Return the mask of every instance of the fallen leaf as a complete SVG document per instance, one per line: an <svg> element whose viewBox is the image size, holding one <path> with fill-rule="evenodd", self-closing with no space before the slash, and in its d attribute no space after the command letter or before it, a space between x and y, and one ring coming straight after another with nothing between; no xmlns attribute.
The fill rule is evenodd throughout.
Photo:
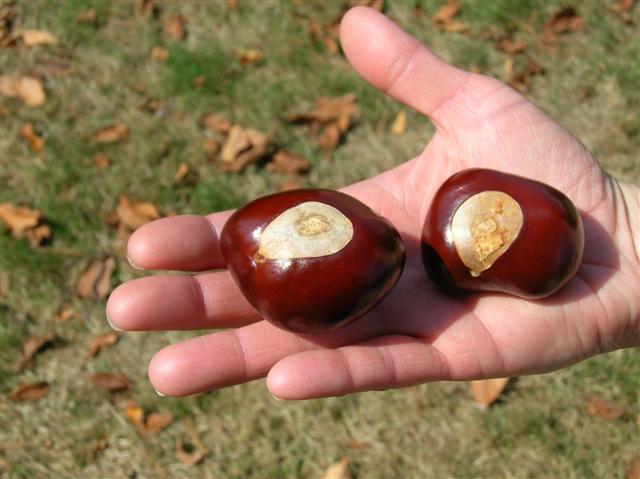
<svg viewBox="0 0 640 479"><path fill-rule="evenodd" d="M250 128L246 129L239 125L233 125L230 130L226 140L222 147L220 155L220 166L224 171L235 172L242 171L245 167L261 158L266 154L271 139L265 134L257 130Z"/></svg>
<svg viewBox="0 0 640 479"><path fill-rule="evenodd" d="M294 153L284 150L280 150L273 156L271 160L266 166L267 171L273 172L275 171L292 174L295 173L303 173L308 171L310 165L308 160Z"/></svg>
<svg viewBox="0 0 640 479"><path fill-rule="evenodd" d="M225 3L228 9L236 9L237 7L237 0L226 0L226 2Z"/></svg>
<svg viewBox="0 0 640 479"><path fill-rule="evenodd" d="M25 235L28 241L32 247L36 247L42 244L43 242L51 237L51 229L49 225L45 224L41 224L31 229L27 230Z"/></svg>
<svg viewBox="0 0 640 479"><path fill-rule="evenodd" d="M432 19L435 23L436 27L444 31L456 33L457 32L463 32L469 30L470 26L453 18L458 15L462 7L459 0L449 0L444 3L441 6L432 17Z"/></svg>
<svg viewBox="0 0 640 479"><path fill-rule="evenodd" d="M148 18L156 16L158 13L158 9L154 4L154 0L138 0L138 10L142 16Z"/></svg>
<svg viewBox="0 0 640 479"><path fill-rule="evenodd" d="M149 97L145 102L140 108L143 111L156 114L156 115L160 115L164 114L165 104L159 100Z"/></svg>
<svg viewBox="0 0 640 479"><path fill-rule="evenodd" d="M149 434L155 434L163 430L169 426L173 422L174 418L170 412L166 411L157 411L149 414L146 418L144 423L146 432Z"/></svg>
<svg viewBox="0 0 640 479"><path fill-rule="evenodd" d="M118 334L114 332L109 332L104 334L96 336L91 339L89 343L88 349L88 353L90 357L95 357L103 348L115 345L118 342L119 338Z"/></svg>
<svg viewBox="0 0 640 479"><path fill-rule="evenodd" d="M125 415L128 420L140 430L143 426L144 414L142 407L138 405L134 400L128 400L125 405Z"/></svg>
<svg viewBox="0 0 640 479"><path fill-rule="evenodd" d="M28 76L23 76L18 82L16 86L16 91L28 107L40 107L46 102L46 95L41 82L36 78Z"/></svg>
<svg viewBox="0 0 640 479"><path fill-rule="evenodd" d="M15 2L4 2L4 5L0 9L0 47L5 47L10 45L16 39L12 33L16 15L16 7Z"/></svg>
<svg viewBox="0 0 640 479"><path fill-rule="evenodd" d="M509 378L496 378L491 379L471 381L471 390L474 401L483 409L492 405L500 396L506 387L509 381Z"/></svg>
<svg viewBox="0 0 640 479"><path fill-rule="evenodd" d="M509 57L505 63L505 72L507 76L507 83L519 91L525 93L529 88L530 80L532 76L543 74L544 70L539 64L530 58L527 58L525 66L516 71L514 67L514 57Z"/></svg>
<svg viewBox="0 0 640 479"><path fill-rule="evenodd" d="M116 208L116 215L119 221L119 224L126 226L129 230L134 230L147 223L160 217L160 215L155 205L149 202L130 200L127 196L122 194L119 198L119 202Z"/></svg>
<svg viewBox="0 0 640 479"><path fill-rule="evenodd" d="M328 467L322 479L349 479L352 477L349 468L349 460L345 457L338 462Z"/></svg>
<svg viewBox="0 0 640 479"><path fill-rule="evenodd" d="M207 115L203 118L203 122L206 127L210 130L214 132L224 134L228 134L231 128L232 123L220 115L213 113Z"/></svg>
<svg viewBox="0 0 640 479"><path fill-rule="evenodd" d="M47 395L49 391L49 384L46 382L40 381L42 382L28 383L22 383L16 386L10 393L11 400L16 401L37 400Z"/></svg>
<svg viewBox="0 0 640 479"><path fill-rule="evenodd" d="M34 210L23 206L16 206L8 202L0 204L0 220L8 226L14 236L19 238L25 235L27 230L31 229L37 226L41 220L41 214L38 210Z"/></svg>
<svg viewBox="0 0 640 479"><path fill-rule="evenodd" d="M58 43L57 38L48 31L44 30L25 30L20 33L25 46L30 47L44 45L53 45Z"/></svg>
<svg viewBox="0 0 640 479"><path fill-rule="evenodd" d="M97 388L112 392L116 392L131 389L131 382L123 373L97 373L89 375L89 379Z"/></svg>
<svg viewBox="0 0 640 479"><path fill-rule="evenodd" d="M631 11L636 3L636 0L619 0L608 6L609 9L617 14L624 23L629 24L633 23L631 15Z"/></svg>
<svg viewBox="0 0 640 479"><path fill-rule="evenodd" d="M462 6L458 0L448 0L443 3L437 11L433 14L432 18L435 22L444 23L448 22L460 12Z"/></svg>
<svg viewBox="0 0 640 479"><path fill-rule="evenodd" d="M79 23L95 23L97 19L97 14L95 10L94 9L90 9L83 12L82 12L76 16L76 22Z"/></svg>
<svg viewBox="0 0 640 479"><path fill-rule="evenodd" d="M382 12L384 8L384 0L350 0L348 4L352 7L357 6L366 6L373 9L379 11L377 12Z"/></svg>
<svg viewBox="0 0 640 479"><path fill-rule="evenodd" d="M56 336L53 332L44 336L35 336L27 339L22 346L21 356L12 366L12 371L17 372L25 368L31 361L35 354L55 342Z"/></svg>
<svg viewBox="0 0 640 479"><path fill-rule="evenodd" d="M179 41L183 40L186 34L185 27L185 18L181 15L171 15L166 18L163 24L163 29L165 34L174 40Z"/></svg>
<svg viewBox="0 0 640 479"><path fill-rule="evenodd" d="M159 46L154 46L151 50L151 51L150 55L153 60L160 61L164 61L168 59L169 57L169 52L166 48Z"/></svg>
<svg viewBox="0 0 640 479"><path fill-rule="evenodd" d="M110 159L107 155L100 153L96 153L93 157L93 163L99 168L103 169L107 168L110 164Z"/></svg>
<svg viewBox="0 0 640 479"><path fill-rule="evenodd" d="M300 184L297 180L293 179L288 179L279 183L278 187L278 191L282 192L283 191L287 191L301 188Z"/></svg>
<svg viewBox="0 0 640 479"><path fill-rule="evenodd" d="M23 139L25 139L33 151L40 153L43 151L45 140L37 135L34 130L32 123L28 122L22 124L20 128L20 133Z"/></svg>
<svg viewBox="0 0 640 479"><path fill-rule="evenodd" d="M632 461L628 468L627 468L625 472L626 476L627 479L640 479L640 456L636 456Z"/></svg>
<svg viewBox="0 0 640 479"><path fill-rule="evenodd" d="M99 143L113 143L122 141L126 139L128 135L129 130L128 126L124 123L117 123L110 125L106 126L98 130L94 135L94 140Z"/></svg>
<svg viewBox="0 0 640 479"><path fill-rule="evenodd" d="M329 123L325 128L320 136L318 140L318 146L325 150L334 150L338 145L342 136L340 128L337 123Z"/></svg>
<svg viewBox="0 0 640 479"><path fill-rule="evenodd" d="M204 457L204 453L200 448L195 448L189 444L184 443L181 439L176 439L176 458L182 463L186 465L194 465L200 462Z"/></svg>
<svg viewBox="0 0 640 479"><path fill-rule="evenodd" d="M203 143L203 150L206 154L209 161L215 160L217 154L220 148L220 144L216 141L208 138L206 138Z"/></svg>
<svg viewBox="0 0 640 479"><path fill-rule="evenodd" d="M90 261L78 278L75 290L78 297L85 299L99 300L107 296L111 288L111 276L115 269L115 260L111 256L101 259L97 259Z"/></svg>
<svg viewBox="0 0 640 479"><path fill-rule="evenodd" d="M574 32L582 28L583 24L583 20L572 7L565 7L558 11L547 19L544 26L544 37L549 40L553 40L557 38L557 34L560 34L568 32Z"/></svg>
<svg viewBox="0 0 640 479"><path fill-rule="evenodd" d="M0 95L11 97L15 97L19 96L18 91L18 84L19 80L15 77L8 75L4 74L0 74Z"/></svg>
<svg viewBox="0 0 640 479"><path fill-rule="evenodd" d="M92 460L96 461L95 460L100 452L101 452L107 448L109 444L107 439L105 437L101 437L95 441L91 447L90 455Z"/></svg>
<svg viewBox="0 0 640 479"><path fill-rule="evenodd" d="M193 84L196 88L200 88L204 85L206 81L206 77L203 75L199 75L193 79Z"/></svg>
<svg viewBox="0 0 640 479"><path fill-rule="evenodd" d="M240 64L245 66L260 63L264 58L264 54L262 51L255 49L250 49L246 50L240 50L235 53L236 57L240 63Z"/></svg>
<svg viewBox="0 0 640 479"><path fill-rule="evenodd" d="M322 125L323 129L318 138L318 145L325 150L331 150L338 146L341 139L350 127L353 118L358 112L358 107L355 102L356 98L354 92L340 97L334 98L321 97L317 100L313 109L307 112L290 115L288 121L295 123L308 123L312 132L319 130Z"/></svg>
<svg viewBox="0 0 640 479"><path fill-rule="evenodd" d="M587 395L587 411L589 415L602 418L606 420L615 420L624 415L626 411L625 408L615 403L606 400L596 395Z"/></svg>
<svg viewBox="0 0 640 479"><path fill-rule="evenodd" d="M390 129L393 134L398 135L402 135L406 132L407 124L407 116L405 110L401 110L397 115Z"/></svg>
<svg viewBox="0 0 640 479"><path fill-rule="evenodd" d="M70 306L66 305L63 305L58 311L56 315L56 320L63 322L65 322L76 316L77 313Z"/></svg>
<svg viewBox="0 0 640 479"><path fill-rule="evenodd" d="M527 42L520 40L513 40L507 37L503 37L505 38L500 39L497 45L499 49L506 53L510 55L514 55L526 50L528 46Z"/></svg>
<svg viewBox="0 0 640 479"><path fill-rule="evenodd" d="M176 185L180 184L187 175L189 173L190 169L188 164L184 162L182 162L179 166L178 170L175 175L174 178L174 185Z"/></svg>

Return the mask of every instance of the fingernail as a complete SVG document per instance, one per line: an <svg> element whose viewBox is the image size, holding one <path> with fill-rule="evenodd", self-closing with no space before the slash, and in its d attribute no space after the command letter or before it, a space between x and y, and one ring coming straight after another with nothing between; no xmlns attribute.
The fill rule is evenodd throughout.
<svg viewBox="0 0 640 479"><path fill-rule="evenodd" d="M156 394L161 397L165 397L166 395L157 390L158 389L153 388Z"/></svg>
<svg viewBox="0 0 640 479"><path fill-rule="evenodd" d="M114 325L110 319L108 313L108 311L105 311L105 315L108 323L110 327L114 330L119 332L123 332L124 330Z"/></svg>
<svg viewBox="0 0 640 479"><path fill-rule="evenodd" d="M126 256L127 260L131 267L137 270L142 270L144 269L138 266L134 263L128 253Z"/></svg>
<svg viewBox="0 0 640 479"><path fill-rule="evenodd" d="M274 395L272 395L272 398L277 401L283 401L283 399L279 398Z"/></svg>

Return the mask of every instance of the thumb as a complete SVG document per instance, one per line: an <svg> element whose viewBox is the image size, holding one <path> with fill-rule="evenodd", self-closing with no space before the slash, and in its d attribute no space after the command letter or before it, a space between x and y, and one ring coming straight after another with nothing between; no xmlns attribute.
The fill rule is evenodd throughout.
<svg viewBox="0 0 640 479"><path fill-rule="evenodd" d="M354 7L345 14L340 25L340 37L342 46L347 58L356 71L367 81L380 90L431 118L436 124L441 123L438 113L440 107L450 99L462 88L470 74L447 63L381 13L366 7Z"/></svg>

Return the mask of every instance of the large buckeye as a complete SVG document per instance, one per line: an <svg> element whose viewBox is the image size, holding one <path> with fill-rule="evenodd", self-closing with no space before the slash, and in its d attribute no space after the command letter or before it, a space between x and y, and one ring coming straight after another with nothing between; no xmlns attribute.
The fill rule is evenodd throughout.
<svg viewBox="0 0 640 479"><path fill-rule="evenodd" d="M245 297L267 320L282 328L301 333L321 333L343 326L368 312L390 292L400 277L405 261L405 249L402 239L391 223L351 196L336 191L317 189L301 189L274 194L257 199L236 211L226 223L221 235L221 248L229 271Z"/></svg>

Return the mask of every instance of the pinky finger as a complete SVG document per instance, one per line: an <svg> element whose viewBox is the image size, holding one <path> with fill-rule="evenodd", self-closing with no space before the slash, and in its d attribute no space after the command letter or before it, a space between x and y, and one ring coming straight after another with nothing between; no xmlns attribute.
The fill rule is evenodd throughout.
<svg viewBox="0 0 640 479"><path fill-rule="evenodd" d="M387 336L355 345L334 349L321 349L302 352L286 357L278 362L270 371L267 377L267 385L272 395L278 398L291 400L338 396L356 392L404 387L421 383L430 380L445 379L448 375L448 368L439 352L432 346L412 337L406 336Z"/></svg>

